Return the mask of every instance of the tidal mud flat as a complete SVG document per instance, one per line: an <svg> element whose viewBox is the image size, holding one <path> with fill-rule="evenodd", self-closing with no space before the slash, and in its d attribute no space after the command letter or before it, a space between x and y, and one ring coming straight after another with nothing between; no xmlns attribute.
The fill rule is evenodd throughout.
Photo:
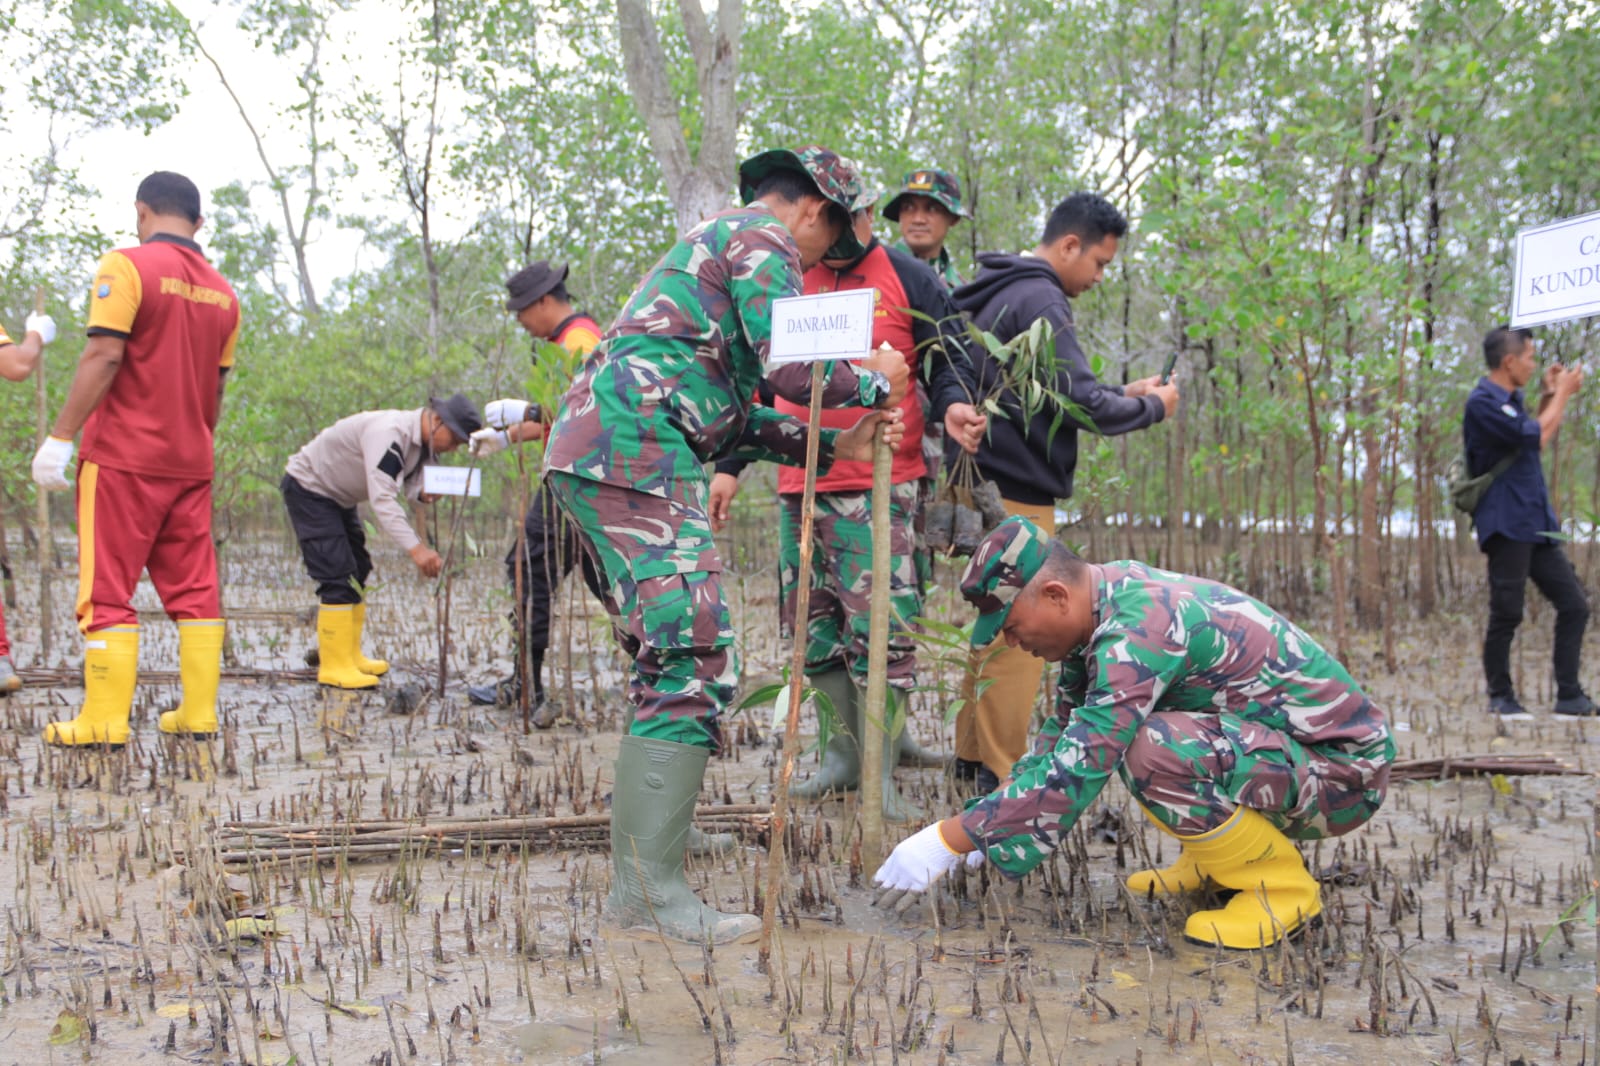
<svg viewBox="0 0 1600 1066"><path fill-rule="evenodd" d="M1324 919L1296 941L1261 953L1215 952L1183 941L1182 917L1200 902L1132 899L1120 883L1127 872L1174 855L1115 782L1050 863L1018 885L984 873L961 877L901 916L874 910L851 799L795 809L781 922L766 973L753 942L705 950L608 927L601 909L610 876L604 829L625 677L597 606L569 581L551 660L568 719L549 732L525 731L517 712L469 706L463 688L508 669L507 595L494 551L454 579L446 689L440 697L433 589L397 576L373 597L367 644L395 664L380 690L363 694L320 690L304 669L310 587L282 543L261 540L228 552L223 577L231 615L223 733L210 744L168 742L155 731L156 713L175 702L176 634L157 612L146 619L134 742L120 753L58 752L40 745L38 730L77 705L76 646L67 618L53 632L59 662L36 669L26 627L36 589L24 578L10 620L28 687L0 706L0 885L6 886L0 998L0 1062L389 1063L1329 1063L1378 1058L1398 1063L1593 1063L1596 940L1590 911L1596 788L1592 776L1501 775L1399 783L1369 828L1305 851L1324 885ZM1467 612L1400 629L1393 673L1373 641L1355 640L1349 666L1396 722L1401 759L1532 752L1592 772L1600 723L1552 719L1497 724L1481 710L1476 617ZM746 846L721 860L690 860L690 882L725 909L760 909L766 879L765 818L778 767L764 708L733 717L728 749L707 774L706 825L739 832ZM731 573L747 685L776 673L789 654L777 631L773 576L756 567ZM955 689L954 664L929 656L912 726L926 746L950 747L936 704ZM960 807L963 787L939 770L898 770L897 782L932 819ZM1549 617L1531 612L1518 651L1527 703L1542 708ZM937 590L929 610L960 618L950 592Z"/></svg>

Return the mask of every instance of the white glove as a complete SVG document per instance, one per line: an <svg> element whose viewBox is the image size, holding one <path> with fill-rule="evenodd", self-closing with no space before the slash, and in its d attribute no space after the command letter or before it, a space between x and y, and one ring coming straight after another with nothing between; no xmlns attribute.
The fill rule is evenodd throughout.
<svg viewBox="0 0 1600 1066"><path fill-rule="evenodd" d="M926 827L899 844L874 875L873 884L898 892L922 892L932 883L966 859L964 855L953 850L946 843L937 823ZM981 860L982 851L971 853L979 855Z"/></svg>
<svg viewBox="0 0 1600 1066"><path fill-rule="evenodd" d="M34 313L26 317L24 331L39 333L43 344L48 345L54 340L57 334L57 328L51 316L40 313Z"/></svg>
<svg viewBox="0 0 1600 1066"><path fill-rule="evenodd" d="M511 399L498 399L487 404L484 410L484 421L490 428L502 430L526 420L528 416L529 403L523 400Z"/></svg>
<svg viewBox="0 0 1600 1066"><path fill-rule="evenodd" d="M484 428L472 433L469 439L469 452L473 458L484 458L498 453L506 449L510 443L509 434L505 429Z"/></svg>
<svg viewBox="0 0 1600 1066"><path fill-rule="evenodd" d="M37 450L32 463L33 480L44 490L68 490L71 485L65 474L74 453L75 445L72 440L64 440L48 435L46 440Z"/></svg>

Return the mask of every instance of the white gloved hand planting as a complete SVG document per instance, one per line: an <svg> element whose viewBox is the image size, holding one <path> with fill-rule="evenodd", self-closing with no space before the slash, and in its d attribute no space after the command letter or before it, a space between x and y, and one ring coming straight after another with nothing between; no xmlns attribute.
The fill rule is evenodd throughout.
<svg viewBox="0 0 1600 1066"><path fill-rule="evenodd" d="M481 459L498 453L506 449L510 444L509 433L503 429L485 428L472 433L469 439L469 450L472 457Z"/></svg>
<svg viewBox="0 0 1600 1066"><path fill-rule="evenodd" d="M48 490L66 490L72 485L65 475L75 449L73 440L63 440L49 435L37 451L32 462L32 473L34 481L42 488Z"/></svg>
<svg viewBox="0 0 1600 1066"><path fill-rule="evenodd" d="M963 854L952 850L945 841L937 823L926 827L900 843L874 875L872 883L886 889L919 892L925 890L931 883L964 860Z"/></svg>
<svg viewBox="0 0 1600 1066"><path fill-rule="evenodd" d="M40 335L42 343L46 345L50 344L57 336L57 327L50 315L39 313L28 315L25 321L25 332L35 332Z"/></svg>
<svg viewBox="0 0 1600 1066"><path fill-rule="evenodd" d="M484 420L488 427L500 430L506 429L527 419L530 405L527 401L514 399L500 399L489 402L484 409Z"/></svg>

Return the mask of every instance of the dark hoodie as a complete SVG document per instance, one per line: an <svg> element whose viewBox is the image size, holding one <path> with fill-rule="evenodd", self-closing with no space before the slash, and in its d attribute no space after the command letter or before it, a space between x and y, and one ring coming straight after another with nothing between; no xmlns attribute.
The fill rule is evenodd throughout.
<svg viewBox="0 0 1600 1066"><path fill-rule="evenodd" d="M1022 255L980 253L978 277L954 291L954 302L979 327L1005 342L1026 331L1035 320L1043 317L1054 329L1056 362L1055 392L1071 398L1100 434L1116 435L1148 427L1164 418L1164 407L1158 396L1125 397L1121 387L1102 384L1095 378L1076 339L1068 297L1052 267L1044 259ZM983 476L994 481L1005 499L1032 505L1047 505L1071 496L1077 456L1077 420L1066 414L1051 438L1051 427L1057 413L1049 404L1025 426L1017 395L1008 389L999 398L1006 417L991 417L988 433L976 457ZM979 381L979 395L985 395L998 377L998 366L980 345L971 345L971 353ZM955 462L955 447L947 445L948 461Z"/></svg>

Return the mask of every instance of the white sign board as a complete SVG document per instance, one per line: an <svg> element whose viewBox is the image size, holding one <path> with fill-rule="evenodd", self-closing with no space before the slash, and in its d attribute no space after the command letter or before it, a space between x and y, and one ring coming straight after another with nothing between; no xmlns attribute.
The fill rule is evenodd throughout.
<svg viewBox="0 0 1600 1066"><path fill-rule="evenodd" d="M1600 211L1518 231L1516 238L1515 290L1512 300L1511 327L1524 327L1600 315Z"/></svg>
<svg viewBox="0 0 1600 1066"><path fill-rule="evenodd" d="M773 303L772 332L769 362L773 364L866 358L871 352L875 290L861 289L806 296L780 298Z"/></svg>
<svg viewBox="0 0 1600 1066"><path fill-rule="evenodd" d="M475 468L433 465L424 465L422 491L426 495L442 496L446 495L478 497L481 493L481 470Z"/></svg>

